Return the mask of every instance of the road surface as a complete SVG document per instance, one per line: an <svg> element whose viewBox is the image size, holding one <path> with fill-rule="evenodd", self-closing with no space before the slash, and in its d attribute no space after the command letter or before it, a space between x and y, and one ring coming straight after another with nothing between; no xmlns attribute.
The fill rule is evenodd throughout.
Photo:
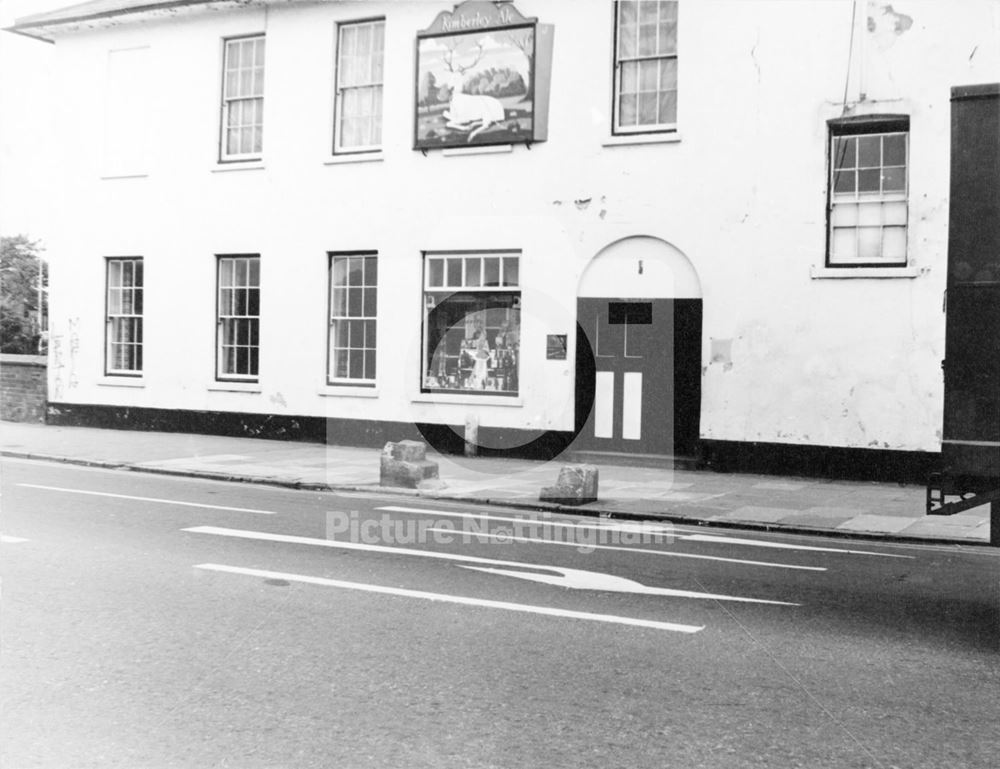
<svg viewBox="0 0 1000 769"><path fill-rule="evenodd" d="M4 459L0 527L0 768L39 767L239 767L809 767L993 767L1000 761L1000 553L987 548L930 546L602 521L573 515L531 519L534 513L400 496L322 493Z"/></svg>

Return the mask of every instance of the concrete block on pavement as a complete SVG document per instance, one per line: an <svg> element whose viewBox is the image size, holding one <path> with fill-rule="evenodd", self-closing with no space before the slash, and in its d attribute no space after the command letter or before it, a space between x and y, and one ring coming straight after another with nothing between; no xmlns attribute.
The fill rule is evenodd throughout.
<svg viewBox="0 0 1000 769"><path fill-rule="evenodd" d="M542 488L539 499L543 501L569 505L579 505L597 501L598 487L598 470L596 466L584 464L580 465L568 465L561 468L556 485Z"/></svg>
<svg viewBox="0 0 1000 769"><path fill-rule="evenodd" d="M406 440L398 442L388 442L383 449L380 460L380 485L409 488L427 488L429 481L439 478L439 469L437 463L426 460L426 444L417 441Z"/></svg>

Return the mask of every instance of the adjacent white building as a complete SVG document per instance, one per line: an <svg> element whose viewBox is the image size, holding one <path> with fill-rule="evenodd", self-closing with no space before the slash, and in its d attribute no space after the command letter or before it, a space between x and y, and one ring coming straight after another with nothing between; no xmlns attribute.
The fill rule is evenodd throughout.
<svg viewBox="0 0 1000 769"><path fill-rule="evenodd" d="M515 3L270 0L97 1L17 21L16 31L54 41L58 111L53 152L60 170L46 241L51 264L50 420L308 437L376 444L420 426L439 445L477 419L483 447L545 453L564 445L641 455L820 446L910 458L940 452L951 87L1000 81L1000 5L995 2L716 0L519 0Z"/></svg>

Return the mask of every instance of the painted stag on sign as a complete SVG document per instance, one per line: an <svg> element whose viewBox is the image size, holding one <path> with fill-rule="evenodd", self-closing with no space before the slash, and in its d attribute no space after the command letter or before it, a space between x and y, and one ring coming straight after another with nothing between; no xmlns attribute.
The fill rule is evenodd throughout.
<svg viewBox="0 0 1000 769"><path fill-rule="evenodd" d="M514 27L445 35L425 35L418 38L416 84L415 147L419 149L495 144L532 141L534 128L534 78L535 35L533 26Z"/></svg>
<svg viewBox="0 0 1000 769"><path fill-rule="evenodd" d="M492 96L463 92L467 87L466 74L478 65L483 56L484 50L481 43L476 43L472 60L462 65L457 60L458 44L450 46L444 56L444 62L448 72L444 80L451 94L448 108L443 113L448 128L469 133L467 141L470 142L483 131L493 125L502 123L506 118L505 108L500 100Z"/></svg>

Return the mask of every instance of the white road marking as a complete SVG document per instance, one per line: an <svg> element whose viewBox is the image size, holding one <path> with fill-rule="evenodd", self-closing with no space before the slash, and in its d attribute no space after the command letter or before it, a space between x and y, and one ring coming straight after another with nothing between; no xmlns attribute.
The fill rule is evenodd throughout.
<svg viewBox="0 0 1000 769"><path fill-rule="evenodd" d="M626 578L590 571L559 567L542 567L559 573L557 575L490 567L460 566L463 568L512 577L568 588L672 597L679 597L790 606L797 606L801 604L780 601L737 597L725 595L665 588L650 587Z"/></svg>
<svg viewBox="0 0 1000 769"><path fill-rule="evenodd" d="M24 538L6 535L0 535L0 543L9 544L23 543L31 540L29 540Z"/></svg>
<svg viewBox="0 0 1000 769"><path fill-rule="evenodd" d="M497 567L543 570L555 573L560 581L550 583L581 589L595 589L674 597L695 598L750 603L775 604L796 606L800 604L777 601L650 587L627 579L590 571L554 566L493 559L408 548L340 541L211 526L200 526L181 529L187 532L293 544L298 544L377 553L412 556ZM594 584L601 584L599 588L589 587Z"/></svg>
<svg viewBox="0 0 1000 769"><path fill-rule="evenodd" d="M500 540L561 546L569 546L577 548L584 547L597 550L612 550L672 557L714 561L746 565L813 571L827 571L826 567L807 566L749 560L666 551L634 547L590 544L579 542L568 542L539 538L510 535L496 535L485 533L462 532L441 528L427 528L428 532L458 534L467 537L481 537Z"/></svg>
<svg viewBox="0 0 1000 769"><path fill-rule="evenodd" d="M26 483L19 483L18 486L53 491L106 497L190 507L268 515L275 515L275 511L189 502L176 500L135 496L104 492L50 486Z"/></svg>
<svg viewBox="0 0 1000 769"><path fill-rule="evenodd" d="M499 609L518 612L625 625L692 634L703 630L705 626L696 626L619 616L567 610L549 607L459 596L345 581L280 572L206 563L193 567L199 569L272 579L277 579L389 595L464 605Z"/></svg>
<svg viewBox="0 0 1000 769"><path fill-rule="evenodd" d="M385 511L470 519L481 519L503 522L542 525L556 527L595 530L613 530L625 533L661 533L674 539L795 550L838 553L912 559L914 556L848 549L790 544L762 540L695 533L690 534L682 533L691 529L670 527L661 532L652 531L642 528L645 524L599 522L589 523L576 523L538 518L499 516L477 513L466 513L399 506L384 506L376 509Z"/></svg>
<svg viewBox="0 0 1000 769"><path fill-rule="evenodd" d="M839 553L858 555L865 555L909 559L913 560L914 556L848 549L801 545L723 536L698 534L680 535L678 538L694 541L727 544L733 544L781 549Z"/></svg>

